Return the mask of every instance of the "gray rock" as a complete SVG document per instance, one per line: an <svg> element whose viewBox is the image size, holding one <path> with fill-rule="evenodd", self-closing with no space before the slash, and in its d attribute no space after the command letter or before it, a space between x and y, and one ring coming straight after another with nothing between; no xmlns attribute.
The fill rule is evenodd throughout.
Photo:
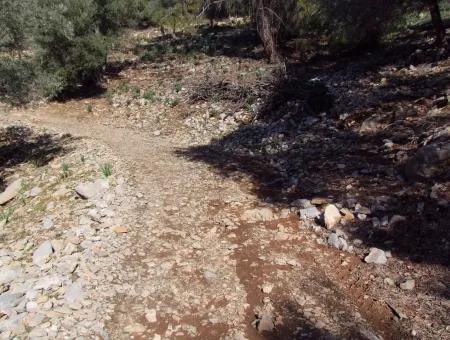
<svg viewBox="0 0 450 340"><path fill-rule="evenodd" d="M146 320L150 323L154 323L157 322L157 311L154 309L149 309L148 311L147 309L145 316Z"/></svg>
<svg viewBox="0 0 450 340"><path fill-rule="evenodd" d="M56 287L60 287L62 284L62 279L57 275L49 275L39 279L36 283L34 287L34 289L39 290L39 289L48 290L51 288Z"/></svg>
<svg viewBox="0 0 450 340"><path fill-rule="evenodd" d="M331 233L328 238L328 244L334 247L339 249L339 246L340 244L338 235L334 233Z"/></svg>
<svg viewBox="0 0 450 340"><path fill-rule="evenodd" d="M304 209L311 207L312 207L311 201L307 199L298 199L292 202L291 201L291 206L292 206Z"/></svg>
<svg viewBox="0 0 450 340"><path fill-rule="evenodd" d="M339 235L335 233L331 233L329 236L327 241L329 245L341 250L346 250L348 249L348 245L345 239L341 237L337 236Z"/></svg>
<svg viewBox="0 0 450 340"><path fill-rule="evenodd" d="M447 167L445 166L450 158L450 143L448 139L443 141L424 146L417 151L415 155L406 160L404 167L404 174L408 180L414 181L423 178L431 178L443 172L447 171ZM445 138L449 139L449 137Z"/></svg>
<svg viewBox="0 0 450 340"><path fill-rule="evenodd" d="M204 272L204 276L207 281L212 281L216 279L217 278L217 274L211 271L207 270Z"/></svg>
<svg viewBox="0 0 450 340"><path fill-rule="evenodd" d="M42 243L41 243L39 247L35 250L32 257L33 259L33 263L38 266L41 266L46 263L54 251L51 242L48 240Z"/></svg>
<svg viewBox="0 0 450 340"><path fill-rule="evenodd" d="M271 332L273 331L275 327L272 315L265 314L258 320L256 326L258 331L261 332Z"/></svg>
<svg viewBox="0 0 450 340"><path fill-rule="evenodd" d="M35 187L30 190L30 195L31 197L35 197L39 195L42 191L43 190L39 187Z"/></svg>
<svg viewBox="0 0 450 340"><path fill-rule="evenodd" d="M84 293L82 283L79 279L77 281L71 284L67 289L65 293L65 300L69 303L74 303L84 298Z"/></svg>
<svg viewBox="0 0 450 340"><path fill-rule="evenodd" d="M366 263L382 264L386 264L387 262L387 258L384 251L377 248L371 248L370 252L364 259Z"/></svg>
<svg viewBox="0 0 450 340"><path fill-rule="evenodd" d="M43 218L42 225L43 229L47 230L53 228L54 225L53 218L52 216L46 216Z"/></svg>
<svg viewBox="0 0 450 340"><path fill-rule="evenodd" d="M364 120L359 130L360 133L372 133L376 132L381 129L383 125L382 124L380 120L380 118L375 115Z"/></svg>
<svg viewBox="0 0 450 340"><path fill-rule="evenodd" d="M146 328L145 326L139 323L134 323L136 324L132 324L125 327L124 330L127 333L141 333L145 332Z"/></svg>
<svg viewBox="0 0 450 340"><path fill-rule="evenodd" d="M9 283L21 275L21 271L20 268L11 266L5 266L7 267L2 267L0 273L0 284L7 284Z"/></svg>
<svg viewBox="0 0 450 340"><path fill-rule="evenodd" d="M390 286L395 286L395 284L394 280L388 277L387 277L384 279L384 283Z"/></svg>
<svg viewBox="0 0 450 340"><path fill-rule="evenodd" d="M356 204L355 207L355 212L361 214L367 215L371 214L371 210L370 209L359 204Z"/></svg>
<svg viewBox="0 0 450 340"><path fill-rule="evenodd" d="M329 229L330 229L336 226L340 221L342 217L338 209L335 205L331 204L330 204L326 206L324 213L324 220L325 226Z"/></svg>
<svg viewBox="0 0 450 340"><path fill-rule="evenodd" d="M12 183L6 188L4 192L0 194L0 205L2 205L8 202L17 196L17 195L20 191L22 187L22 179L18 179Z"/></svg>
<svg viewBox="0 0 450 340"><path fill-rule="evenodd" d="M100 179L93 182L87 182L81 183L76 186L75 190L78 195L84 199L91 199L99 196L108 189L109 189L109 184L108 180L104 179Z"/></svg>
<svg viewBox="0 0 450 340"><path fill-rule="evenodd" d="M320 211L314 206L308 208L302 209L299 210L300 215L302 218L313 219L314 219L320 216Z"/></svg>
<svg viewBox="0 0 450 340"><path fill-rule="evenodd" d="M241 215L242 220L250 222L267 221L271 221L275 219L276 218L271 208L263 207L265 208L257 208L245 211L242 216Z"/></svg>
<svg viewBox="0 0 450 340"><path fill-rule="evenodd" d="M4 309L14 308L15 307L21 302L24 295L23 293L5 293L0 295L0 311Z"/></svg>
<svg viewBox="0 0 450 340"><path fill-rule="evenodd" d="M414 289L415 285L415 280L411 279L409 279L404 281L399 285L401 289L406 290L410 290Z"/></svg>

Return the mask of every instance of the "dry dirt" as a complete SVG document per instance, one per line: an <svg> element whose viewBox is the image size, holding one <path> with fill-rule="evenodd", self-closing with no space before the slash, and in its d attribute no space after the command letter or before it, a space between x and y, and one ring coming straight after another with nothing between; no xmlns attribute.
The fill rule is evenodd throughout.
<svg viewBox="0 0 450 340"><path fill-rule="evenodd" d="M94 97L40 105L24 110L14 110L1 117L3 123L13 124L22 122L92 140L108 147L128 166L131 184L140 195L139 204L133 213L137 223L129 227L131 254L119 263L116 285L120 285L123 292L113 300L114 310L105 326L110 339L189 339L364 339L449 338L448 299L444 296L430 296L421 281L415 291L407 292L384 284L384 278L396 271L418 270L416 264L393 261L391 269L386 270L363 262L360 254L340 251L323 243L323 232L316 232L304 221L300 220L294 209L287 209L263 200L255 192L256 183L245 176L222 176L213 166L181 156L180 151L209 140L211 134L201 137L188 128L178 128L184 111L208 110L184 100L177 107L163 106L134 109L127 104L108 105L106 98ZM162 86L167 92L174 82L167 79L166 70L141 66L108 80L108 88L117 88L118 81L141 86ZM256 207L268 207L276 216L268 221L243 221L243 212ZM255 320L268 315L275 326L272 331L258 332L254 325ZM185 72L191 64L171 61L170 75ZM246 60L240 66L254 71L262 68L263 62ZM430 311L414 304L416 298L429 305L436 301L429 318L420 311ZM165 110L164 122L150 120L155 110ZM235 59L222 56L225 67L234 63ZM124 108L131 112L131 117L123 113L113 115ZM135 119L136 112L150 119ZM206 66L211 59L200 61Z"/></svg>

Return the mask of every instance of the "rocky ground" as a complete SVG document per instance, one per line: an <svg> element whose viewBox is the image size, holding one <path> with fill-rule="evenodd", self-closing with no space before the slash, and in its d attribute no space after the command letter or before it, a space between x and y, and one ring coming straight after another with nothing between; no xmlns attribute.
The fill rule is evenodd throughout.
<svg viewBox="0 0 450 340"><path fill-rule="evenodd" d="M103 91L67 101L36 104L28 109L12 110L1 117L0 147L1 209L0 333L3 338L115 338L161 339L184 338L217 339L341 339L450 338L449 301L449 182L446 152L449 118L449 72L448 51L428 46L426 37L412 37L401 49L351 60L318 56L309 60L290 60L281 71L264 63L253 32L223 27L216 31L177 37L159 37L155 30L132 33L114 54Z"/></svg>

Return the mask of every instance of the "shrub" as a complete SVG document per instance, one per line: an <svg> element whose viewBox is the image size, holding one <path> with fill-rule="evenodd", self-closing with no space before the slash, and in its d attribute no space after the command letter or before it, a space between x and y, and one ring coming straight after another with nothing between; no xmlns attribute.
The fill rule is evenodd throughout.
<svg viewBox="0 0 450 340"><path fill-rule="evenodd" d="M103 176L106 178L110 177L112 175L113 171L112 165L108 163L104 163L106 164L101 165L100 170Z"/></svg>
<svg viewBox="0 0 450 340"><path fill-rule="evenodd" d="M37 57L43 73L49 75L52 80L50 88L54 93L47 93L55 96L65 89L72 89L80 85L84 85L96 82L106 62L108 42L107 38L97 32L96 17L97 7L92 0L63 1L59 6L56 0L45 0L46 6L41 10L39 23L37 27L35 39L39 49Z"/></svg>
<svg viewBox="0 0 450 340"><path fill-rule="evenodd" d="M32 91L36 75L34 71L33 72L34 66L29 60L23 59L17 59L9 57L0 58L0 100L4 101L11 104L21 104L26 102L32 98Z"/></svg>

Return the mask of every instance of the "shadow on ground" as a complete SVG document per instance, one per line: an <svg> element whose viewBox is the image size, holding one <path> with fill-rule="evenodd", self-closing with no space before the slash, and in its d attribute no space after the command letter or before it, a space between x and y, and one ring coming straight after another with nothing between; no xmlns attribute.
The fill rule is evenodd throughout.
<svg viewBox="0 0 450 340"><path fill-rule="evenodd" d="M4 190L6 183L4 182L7 170L24 163L31 163L37 167L43 166L52 161L55 157L68 151L65 145L72 137L68 135L56 136L46 133L38 134L29 128L21 126L10 126L0 130L0 191Z"/></svg>
<svg viewBox="0 0 450 340"><path fill-rule="evenodd" d="M277 78L269 92L264 95L256 121L204 146L197 146L178 151L179 156L209 164L222 176L237 178L249 178L254 184L253 192L262 200L285 206L295 199L323 196L350 206L356 202L373 209L370 218L381 220L386 216L403 215L407 220L384 228L371 220L357 222L347 229L353 238L360 238L366 245L392 250L395 255L415 261L450 266L450 209L429 196L432 185L448 185L450 178L448 167L444 167L432 178L413 183L405 180L403 170L405 160L412 156L423 142L450 124L449 106L437 110L433 105L435 99L450 92L449 49L432 48L423 40L407 41L401 50L396 46L374 55L337 59L329 56L313 58L309 64L288 63L286 76ZM408 55L408 51L421 45L423 53ZM405 66L405 72L396 72ZM412 64L423 65L417 69Z"/></svg>
<svg viewBox="0 0 450 340"><path fill-rule="evenodd" d="M199 54L204 54L210 56L221 56L256 59L262 59L264 56L256 31L246 27L238 28L231 26L223 26L212 28L205 26L199 28L195 34L187 33L178 33L175 35L166 34L152 39L147 43L140 45L135 48L134 53L141 56L141 60L153 62L176 56L186 56L195 57Z"/></svg>

